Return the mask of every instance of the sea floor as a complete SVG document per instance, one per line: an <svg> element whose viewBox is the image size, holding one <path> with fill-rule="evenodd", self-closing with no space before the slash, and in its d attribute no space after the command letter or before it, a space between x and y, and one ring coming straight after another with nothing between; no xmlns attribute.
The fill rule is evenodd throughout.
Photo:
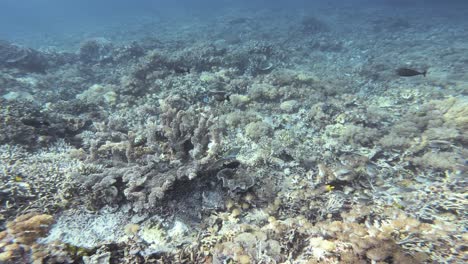
<svg viewBox="0 0 468 264"><path fill-rule="evenodd" d="M162 20L143 16L124 27L118 25L84 33L71 32L65 36L20 36L13 42L0 42L0 231L0 263L467 263L467 211L468 103L468 21L462 18L466 10L437 12L424 9L392 10L387 7L339 10L331 6L311 12L284 10L230 10L205 19L202 14ZM396 70L403 67L427 72L426 76L398 77Z"/></svg>

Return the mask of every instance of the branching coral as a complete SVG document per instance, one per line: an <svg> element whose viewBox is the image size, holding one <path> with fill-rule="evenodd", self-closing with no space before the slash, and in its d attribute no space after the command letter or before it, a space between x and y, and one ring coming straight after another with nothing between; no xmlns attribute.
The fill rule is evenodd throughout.
<svg viewBox="0 0 468 264"><path fill-rule="evenodd" d="M177 96L173 96L160 101L160 109L162 113L157 126L153 121L147 130L146 139L147 149L151 152L136 154L137 149L142 147L135 147L135 135L129 134L128 143L124 144L122 149L120 144L112 143L107 143L98 149L102 150L104 146L125 154L127 162L123 167L117 167L109 169L101 173L93 174L84 178L83 186L85 190L90 190L90 196L93 206L98 208L106 204L115 205L124 202L131 202L134 212L141 212L148 209L154 209L169 190L176 188L175 181L192 180L202 175L215 173L223 167L211 171L221 150L222 131L217 124L217 118L212 114L197 110L189 106L188 102ZM163 153L154 153L150 151L159 151Z"/></svg>
<svg viewBox="0 0 468 264"><path fill-rule="evenodd" d="M0 200L2 204L0 208L5 217L9 218L14 215L13 210L18 210L23 212L35 209L40 209L48 213L55 212L58 208L63 208L73 203L71 197L75 192L74 181L73 176L75 172L95 171L96 167L92 165L86 165L82 162L73 158L71 154L71 148L62 141L57 144L50 147L48 152L43 150L33 153L29 153L23 148L15 146L7 145L0 146L0 185Z"/></svg>
<svg viewBox="0 0 468 264"><path fill-rule="evenodd" d="M169 146L176 158L181 159L188 158L189 154L194 160L199 160L203 158L210 159L218 153L221 142L221 131L216 124L216 118L212 115L197 111L191 108L187 110L188 102L179 97L170 97L165 100L160 102L162 114L161 119L161 124L158 130L169 140Z"/></svg>

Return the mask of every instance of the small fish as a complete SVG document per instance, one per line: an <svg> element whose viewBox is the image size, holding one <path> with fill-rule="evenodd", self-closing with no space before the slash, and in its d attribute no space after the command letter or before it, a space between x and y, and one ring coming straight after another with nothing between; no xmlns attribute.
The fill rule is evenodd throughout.
<svg viewBox="0 0 468 264"><path fill-rule="evenodd" d="M427 71L420 72L416 70L405 68L399 68L396 72L399 76L408 77L420 75L426 76Z"/></svg>
<svg viewBox="0 0 468 264"><path fill-rule="evenodd" d="M14 179L15 182L23 182L23 178L20 176L15 176Z"/></svg>

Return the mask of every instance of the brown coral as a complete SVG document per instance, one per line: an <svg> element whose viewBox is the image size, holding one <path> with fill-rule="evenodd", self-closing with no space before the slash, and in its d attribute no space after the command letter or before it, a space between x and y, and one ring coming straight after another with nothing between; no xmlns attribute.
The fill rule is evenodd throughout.
<svg viewBox="0 0 468 264"><path fill-rule="evenodd" d="M53 222L53 218L51 215L43 214L30 213L17 217L14 221L7 223L7 229L10 234L16 238L16 242L27 245L31 245L35 242L37 238L44 236L48 231L50 226Z"/></svg>
<svg viewBox="0 0 468 264"><path fill-rule="evenodd" d="M0 261L25 261L28 259L31 252L31 247L36 245L36 241L37 239L46 235L54 220L51 215L34 213L30 213L20 216L6 225L7 229L0 233Z"/></svg>

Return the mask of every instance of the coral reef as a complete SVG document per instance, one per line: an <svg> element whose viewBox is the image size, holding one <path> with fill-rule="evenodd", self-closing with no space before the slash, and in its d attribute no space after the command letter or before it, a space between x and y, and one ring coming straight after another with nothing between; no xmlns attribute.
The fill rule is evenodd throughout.
<svg viewBox="0 0 468 264"><path fill-rule="evenodd" d="M387 15L375 20L374 10L365 9L358 18L347 11L335 16L292 15L287 10L238 13L234 11L209 22L201 20L190 25L148 22L140 39L127 41L104 34L100 37L82 36L73 52L25 48L5 42L0 43L0 214L0 262L35 263L466 263L466 195L468 108L466 93L467 75L458 71L466 66L466 41L453 40L458 44L450 46L431 36L464 36L458 28L428 26L412 14L413 20ZM431 65L426 77L400 78L393 73L403 60L413 62L417 69ZM421 56L422 50L435 56Z"/></svg>
<svg viewBox="0 0 468 264"><path fill-rule="evenodd" d="M80 59L83 63L88 64L102 62L110 62L112 58L111 56L111 52L113 48L112 43L104 39L90 39L81 43L78 54Z"/></svg>
<svg viewBox="0 0 468 264"><path fill-rule="evenodd" d="M88 125L82 118L72 116L49 114L36 105L26 100L6 100L0 97L0 102L3 108L0 114L0 144L6 144L11 143L25 146L29 148L34 149L50 144L61 138L72 141L74 136Z"/></svg>
<svg viewBox="0 0 468 264"><path fill-rule="evenodd" d="M6 67L17 68L24 71L31 72L44 73L48 66L46 58L39 52L35 50L28 48L22 47L9 43L5 41L0 41L0 67Z"/></svg>

